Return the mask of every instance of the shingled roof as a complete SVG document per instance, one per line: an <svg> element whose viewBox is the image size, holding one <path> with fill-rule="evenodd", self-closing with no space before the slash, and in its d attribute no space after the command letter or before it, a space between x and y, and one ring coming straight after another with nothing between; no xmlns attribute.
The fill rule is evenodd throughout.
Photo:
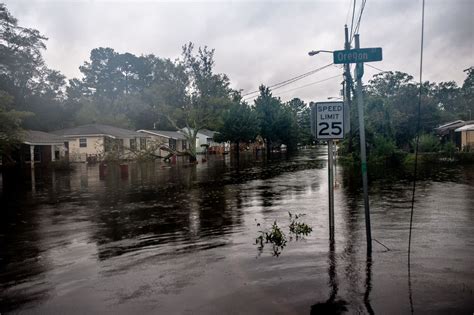
<svg viewBox="0 0 474 315"><path fill-rule="evenodd" d="M64 144L64 138L61 137L57 135L40 131L31 130L27 130L24 132L24 136L23 143L31 145L57 145Z"/></svg>
<svg viewBox="0 0 474 315"><path fill-rule="evenodd" d="M185 140L186 138L182 133L175 131L171 131L153 130L149 130L141 129L143 130L139 130L136 132L149 134L153 135L160 136L167 138L175 139L180 140Z"/></svg>
<svg viewBox="0 0 474 315"><path fill-rule="evenodd" d="M63 136L64 137L90 136L108 136L114 138L125 138L146 137L146 135L130 130L107 125L97 124L89 124L71 128L53 131L54 134Z"/></svg>

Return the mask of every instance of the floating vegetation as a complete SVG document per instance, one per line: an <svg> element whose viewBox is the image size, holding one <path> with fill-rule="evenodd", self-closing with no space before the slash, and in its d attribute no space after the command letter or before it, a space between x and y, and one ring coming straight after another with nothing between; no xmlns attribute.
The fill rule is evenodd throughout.
<svg viewBox="0 0 474 315"><path fill-rule="evenodd" d="M259 246L259 251L262 251L264 247L264 243L268 243L272 244L273 248L273 255L278 257L281 253L287 242L286 237L284 233L277 224L275 220L270 231L259 231L260 235L256 238L256 242ZM258 222L256 226L261 226Z"/></svg>
<svg viewBox="0 0 474 315"><path fill-rule="evenodd" d="M255 244L258 245L259 254L261 253L266 244L271 244L273 249L272 254L277 257L280 255L287 243L287 238L285 234L282 230L278 225L276 219L272 225L270 230L262 230L258 231L258 235L255 240ZM290 240L291 241L293 237L297 240L302 238L308 235L312 232L312 228L305 223L300 221L300 218L305 214L293 214L290 212L288 212L290 220L289 228ZM257 222L257 226L260 227L260 223Z"/></svg>
<svg viewBox="0 0 474 315"><path fill-rule="evenodd" d="M305 215L303 214L296 214L294 215L290 212L288 212L290 220L289 230L291 234L295 236L296 240L303 237L308 235L312 232L312 228L310 226L303 222L298 222L297 220L303 216Z"/></svg>

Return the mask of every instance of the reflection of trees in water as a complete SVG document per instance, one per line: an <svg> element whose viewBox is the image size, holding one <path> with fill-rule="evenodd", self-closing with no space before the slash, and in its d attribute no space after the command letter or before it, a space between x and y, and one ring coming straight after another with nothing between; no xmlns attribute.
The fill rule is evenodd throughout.
<svg viewBox="0 0 474 315"><path fill-rule="evenodd" d="M242 223L242 205L249 197L235 184L254 179L269 179L285 172L316 167L320 164L294 163L290 161L268 163L262 167L243 163L237 169L229 167L224 159L215 159L198 165L185 165L178 163L172 166L163 163L141 164L130 165L130 178L122 179L119 170L110 167L104 181L104 190L97 195L98 202L97 215L94 219L99 227L96 233L96 238L99 245L99 257L103 259L131 251L139 250L145 246L188 243L199 238L216 238L229 233L234 228ZM261 189L263 202L267 205L271 205L281 192L271 189Z"/></svg>
<svg viewBox="0 0 474 315"><path fill-rule="evenodd" d="M41 201L36 200L33 196L30 175L16 172L12 175L5 171L2 175L3 179L2 183L3 189L0 202L0 307L0 313L14 311L27 304L39 302L47 298L52 288L43 282L35 286L17 288L17 285L32 281L41 279L46 271L45 262L41 259L42 249L42 235L40 228L41 215L45 212L41 208L42 203L55 203L54 189L55 183L52 176L43 175L41 179L35 183L34 192L41 197Z"/></svg>
<svg viewBox="0 0 474 315"><path fill-rule="evenodd" d="M163 168L144 167L130 172L130 182L121 180L108 174L106 179L104 193L100 195L96 218L98 229L95 236L99 246L99 257L102 259L151 246L165 245L178 246L192 243L198 240L216 239L223 235L228 233L237 225L241 224L242 212L238 206L238 192L229 186L223 185L213 179L219 175L215 170L206 170L206 167L186 166L179 165L172 168L167 167ZM188 248L198 250L198 247L189 246Z"/></svg>

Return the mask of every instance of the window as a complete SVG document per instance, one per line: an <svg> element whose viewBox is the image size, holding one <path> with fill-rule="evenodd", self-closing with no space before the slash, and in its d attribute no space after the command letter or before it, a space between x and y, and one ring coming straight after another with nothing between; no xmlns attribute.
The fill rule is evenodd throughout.
<svg viewBox="0 0 474 315"><path fill-rule="evenodd" d="M130 150L135 151L137 148L137 143L136 139L130 139Z"/></svg>
<svg viewBox="0 0 474 315"><path fill-rule="evenodd" d="M182 140L182 150L186 150L187 148L187 141L186 140Z"/></svg>
<svg viewBox="0 0 474 315"><path fill-rule="evenodd" d="M86 148L87 146L87 139L85 138L80 138L79 141L79 146L82 148Z"/></svg>
<svg viewBox="0 0 474 315"><path fill-rule="evenodd" d="M146 138L140 138L140 150L146 150Z"/></svg>
<svg viewBox="0 0 474 315"><path fill-rule="evenodd" d="M176 139L169 138L169 147L174 150L176 150L176 141L177 143Z"/></svg>

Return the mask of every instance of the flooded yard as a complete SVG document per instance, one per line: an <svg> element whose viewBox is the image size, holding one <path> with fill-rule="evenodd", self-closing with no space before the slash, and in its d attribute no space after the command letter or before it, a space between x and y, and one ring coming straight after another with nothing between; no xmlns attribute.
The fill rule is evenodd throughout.
<svg viewBox="0 0 474 315"><path fill-rule="evenodd" d="M410 271L407 264L411 190L410 174L399 169L377 170L370 181L372 232L374 240L372 257L366 255L364 208L359 177L353 169L338 164L336 170L335 205L335 242L330 245L328 233L327 164L326 147L315 150L307 150L288 158L282 157L268 162L243 156L238 164L228 156L213 156L206 162L193 167L180 162L168 165L164 163L130 164L128 176L109 168L107 176L101 176L98 165L77 164L72 172L37 171L33 183L28 175L15 177L5 176L1 182L0 243L0 312L83 314L87 313L220 314L329 314L333 313L424 314L471 314L474 310L474 167L455 165L421 168L416 197ZM261 230L270 228L275 221L287 235L287 243L277 258L269 244L260 251L254 241ZM289 213L305 215L300 219L313 228L311 235L297 239L288 235Z"/></svg>

